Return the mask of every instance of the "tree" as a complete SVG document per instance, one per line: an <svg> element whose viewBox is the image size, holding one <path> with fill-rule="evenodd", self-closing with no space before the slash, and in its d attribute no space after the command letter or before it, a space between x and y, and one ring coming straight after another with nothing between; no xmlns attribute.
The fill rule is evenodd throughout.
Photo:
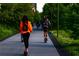
<svg viewBox="0 0 79 59"><path fill-rule="evenodd" d="M57 4L51 4L53 3L48 4L50 3L46 4L45 4L43 8L43 16L46 15L47 15L51 23L53 29L56 28L57 28L57 19L58 15L57 17L58 14L57 9L58 11Z"/></svg>
<svg viewBox="0 0 79 59"><path fill-rule="evenodd" d="M67 31L71 31L71 37L73 37L75 39L79 38L78 34L79 36L79 4L75 3L62 3L60 4L59 5L59 28L64 30ZM44 8L43 9L43 15L47 15L52 23L53 20L53 24L55 24L51 27L55 29L56 29L57 25L57 12L58 8L57 10L57 4L47 4L49 3L45 4Z"/></svg>
<svg viewBox="0 0 79 59"><path fill-rule="evenodd" d="M14 3L16 4L9 3L11 4L4 3L6 4L1 4L1 11L0 18L1 18L0 22L1 24L5 24L7 26L11 27L18 28L19 22L19 17L20 15L20 20L21 20L23 15L27 15L30 21L34 20L33 19L33 14L32 7L34 7L34 4L30 3L25 4L21 3L19 4Z"/></svg>

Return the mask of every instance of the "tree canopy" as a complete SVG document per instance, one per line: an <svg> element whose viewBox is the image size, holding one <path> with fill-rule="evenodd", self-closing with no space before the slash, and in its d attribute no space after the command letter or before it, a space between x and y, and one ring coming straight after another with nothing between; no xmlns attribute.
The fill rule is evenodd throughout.
<svg viewBox="0 0 79 59"><path fill-rule="evenodd" d="M68 30L72 32L71 37L78 38L79 38L78 34L79 36L79 4L75 3L62 3L60 4L59 2L59 10L58 8L58 4L54 3L52 4L46 3L44 6L43 11L43 15L47 15L49 18L49 19L53 24L52 23L52 28L56 29L57 27L57 22L58 18L57 20L58 16L58 9L59 11L59 29L61 29Z"/></svg>
<svg viewBox="0 0 79 59"><path fill-rule="evenodd" d="M32 8L35 7L35 4L29 3L25 4L21 3L20 4L18 3L19 4L15 3L11 4L13 3L9 3L7 4L6 2L5 4L1 4L1 7L0 12L1 10L0 15L0 23L5 24L9 26L16 27L17 29L20 19L21 21L21 19L23 15L27 15L30 21L33 21L33 12Z"/></svg>

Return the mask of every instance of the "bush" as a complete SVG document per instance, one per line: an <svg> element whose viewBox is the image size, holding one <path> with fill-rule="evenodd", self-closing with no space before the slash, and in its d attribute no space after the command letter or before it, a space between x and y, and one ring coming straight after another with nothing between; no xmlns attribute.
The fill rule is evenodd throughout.
<svg viewBox="0 0 79 59"><path fill-rule="evenodd" d="M59 30L59 36L57 40L59 42L61 46L64 46L62 47L70 53L70 55L79 55L79 39L74 40L73 36L72 38L70 37L72 32L70 30L70 33L67 29L67 31L63 30ZM56 38L57 35L57 31L55 30L53 31L51 31Z"/></svg>

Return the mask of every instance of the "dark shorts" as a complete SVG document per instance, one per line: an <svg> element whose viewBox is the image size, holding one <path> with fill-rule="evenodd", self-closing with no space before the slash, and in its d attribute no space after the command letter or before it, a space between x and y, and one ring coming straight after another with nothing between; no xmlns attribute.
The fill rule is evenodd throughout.
<svg viewBox="0 0 79 59"><path fill-rule="evenodd" d="M43 28L44 32L48 32L48 28L45 27Z"/></svg>
<svg viewBox="0 0 79 59"><path fill-rule="evenodd" d="M25 48L28 48L29 44L29 39L30 33L25 33L27 34L22 34L22 35L24 42Z"/></svg>

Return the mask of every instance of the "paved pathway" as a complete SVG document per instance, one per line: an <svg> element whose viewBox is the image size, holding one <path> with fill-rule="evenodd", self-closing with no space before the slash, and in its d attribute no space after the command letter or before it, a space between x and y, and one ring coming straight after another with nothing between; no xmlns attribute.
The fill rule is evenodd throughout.
<svg viewBox="0 0 79 59"><path fill-rule="evenodd" d="M56 49L51 41L49 37L48 38L48 42L46 43L44 43L43 38L43 32L41 31L33 31L30 36L30 40L28 41L30 41L29 46L30 44L29 49L29 56L58 56L59 55ZM20 42L21 38L20 39L20 34L17 34L13 36L9 38L8 38L5 40L1 42L0 43L0 56L23 56L24 44Z"/></svg>

